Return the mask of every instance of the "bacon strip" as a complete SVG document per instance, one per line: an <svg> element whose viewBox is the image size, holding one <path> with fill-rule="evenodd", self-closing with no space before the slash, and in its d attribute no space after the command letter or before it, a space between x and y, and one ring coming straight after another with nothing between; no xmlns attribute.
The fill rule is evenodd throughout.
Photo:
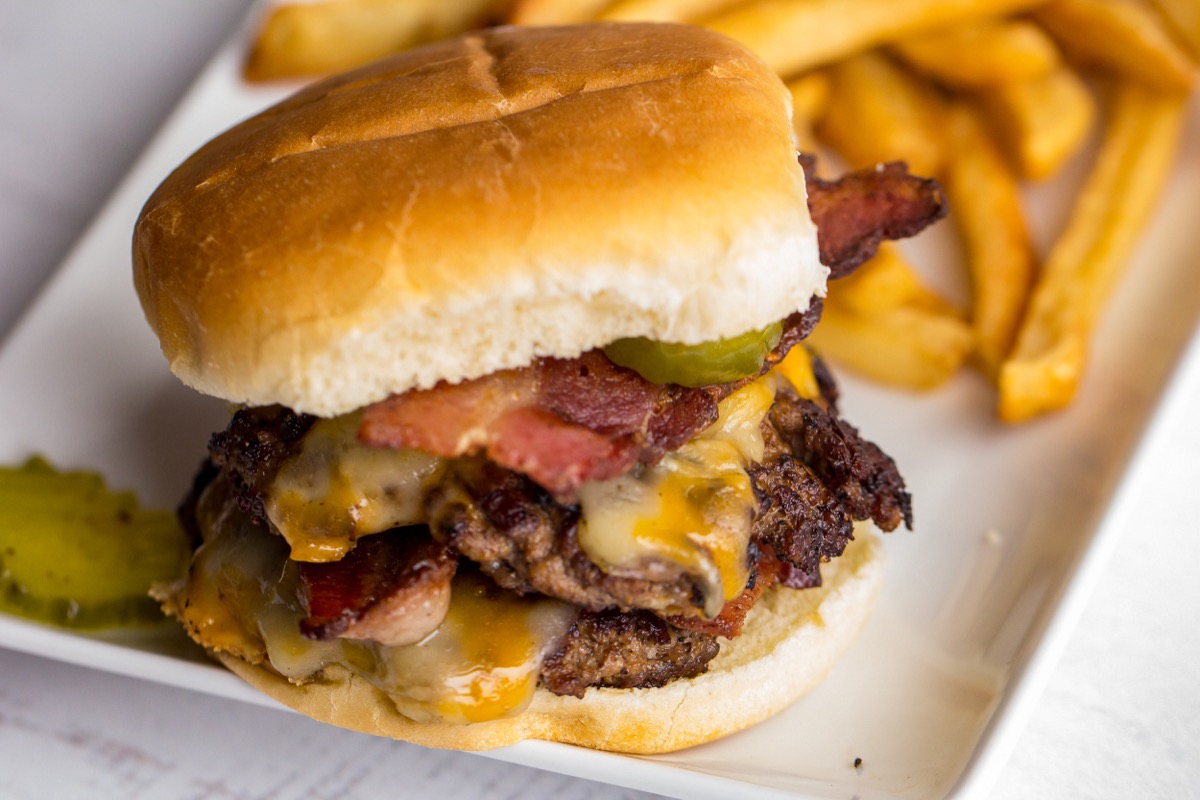
<svg viewBox="0 0 1200 800"><path fill-rule="evenodd" d="M586 480L603 480L623 474L640 461L649 464L680 445L716 420L718 395L713 390L654 385L631 370L613 364L601 351L592 351L574 359L539 359L531 367L497 372L472 381L393 396L366 409L358 438L369 445L416 448L447 458L482 452L495 463L526 475L559 499L569 499Z"/></svg>
<svg viewBox="0 0 1200 800"><path fill-rule="evenodd" d="M850 173L835 181L821 180L815 173L815 158L801 154L800 161L805 171L810 214L817 228L821 262L831 269L831 278L843 277L874 255L881 241L911 237L947 214L948 209L940 185L934 180L909 175L903 162L888 163Z"/></svg>
<svg viewBox="0 0 1200 800"><path fill-rule="evenodd" d="M300 577L306 596L309 616L300 623L301 631L307 638L325 640L339 637L374 640L385 645L398 646L419 642L441 623L449 607L451 579L456 571L457 557L446 547L435 542L422 530L397 529L363 538L343 559L335 562L299 564Z"/></svg>

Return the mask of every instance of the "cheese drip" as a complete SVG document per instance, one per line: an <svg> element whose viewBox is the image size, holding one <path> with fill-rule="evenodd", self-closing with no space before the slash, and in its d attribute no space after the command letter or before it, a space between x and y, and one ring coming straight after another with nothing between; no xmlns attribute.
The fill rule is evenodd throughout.
<svg viewBox="0 0 1200 800"><path fill-rule="evenodd" d="M267 663L284 678L300 683L317 678L323 668L337 663L388 694L400 712L415 720L466 723L484 721L520 712L532 699L544 658L560 647L578 611L564 602L538 597L523 598L500 590L472 571L461 573L453 581L450 607L443 623L420 643L394 648L363 640L312 641L301 634L299 624L305 615L296 563L288 558L284 540L262 529L237 510L223 477L206 491L197 512L206 540L196 552L187 578L155 592L198 640L215 651L230 653L253 663Z"/></svg>
<svg viewBox="0 0 1200 800"><path fill-rule="evenodd" d="M715 618L725 603L741 593L749 577L748 548L757 502L746 466L761 460L764 448L761 425L774 399L774 377L766 376L733 393L719 404L719 420L691 441L665 456L656 466L638 469L618 478L585 484L580 491L581 517L577 537L582 548L601 569L613 575L655 575L656 579L672 580L683 574L696 580L703 596L703 616ZM682 614L689 609L657 609Z"/></svg>
<svg viewBox="0 0 1200 800"><path fill-rule="evenodd" d="M343 639L321 642L308 640L299 633L299 621L304 615L297 602L293 608L274 602L264 603L257 621L271 665L288 679L303 683L329 664L337 664L354 672L388 695L399 711L415 721L463 724L497 719L520 712L531 702L544 658L560 646L578 611L568 604L545 598L525 598L500 590L472 571L455 576L452 586L450 607L444 620L434 632L417 644L393 647L370 641Z"/></svg>
<svg viewBox="0 0 1200 800"><path fill-rule="evenodd" d="M435 632L417 645L375 649L380 668L367 678L389 694L401 712L414 720L465 723L488 721L519 712L531 702L545 657L560 647L579 610L569 604L545 598L525 598L500 589L474 572L456 575L447 617Z"/></svg>
<svg viewBox="0 0 1200 800"><path fill-rule="evenodd" d="M339 560L351 549L359 536L424 522L422 499L425 486L440 475L445 463L439 458L416 450L366 447L356 439L362 414L354 413L317 421L305 437L301 451L282 464L267 494L265 506L270 522L291 546L293 560L319 562Z"/></svg>
<svg viewBox="0 0 1200 800"><path fill-rule="evenodd" d="M803 399L818 399L820 395L820 385L815 374L811 356L805 347L798 346L791 349L782 361L774 368L773 372L785 378L788 382Z"/></svg>

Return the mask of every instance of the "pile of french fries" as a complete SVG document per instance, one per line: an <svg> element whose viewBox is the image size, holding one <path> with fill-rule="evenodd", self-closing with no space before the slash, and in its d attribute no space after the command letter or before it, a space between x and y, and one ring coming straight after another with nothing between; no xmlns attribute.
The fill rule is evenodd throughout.
<svg viewBox="0 0 1200 800"><path fill-rule="evenodd" d="M307 76L348 68L405 47L484 24L567 24L593 20L672 21L704 25L746 43L780 74L792 91L797 139L804 150L834 152L852 168L903 159L915 174L936 176L944 183L969 270L970 309L959 309L935 292L893 244L852 276L831 285L823 319L809 340L819 352L857 372L895 386L925 390L941 384L969 362L996 384L1000 419L1021 422L1071 403L1085 370L1089 339L1156 204L1175 158L1200 57L1200 3L1195 0L582 0L328 0L277 7L268 15L245 68L250 79ZM1046 253L1036 252L1026 222L1022 196L1028 184L1052 178L1075 157L1092 159L1064 229ZM1101 126L1096 154L1087 148Z"/></svg>

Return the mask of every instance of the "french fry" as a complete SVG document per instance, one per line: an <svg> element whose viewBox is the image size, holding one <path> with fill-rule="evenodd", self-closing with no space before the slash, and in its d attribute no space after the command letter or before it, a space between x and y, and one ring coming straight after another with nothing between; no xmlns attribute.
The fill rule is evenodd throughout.
<svg viewBox="0 0 1200 800"><path fill-rule="evenodd" d="M1084 145L1091 131L1096 115L1095 101L1088 87L1078 75L1066 66L1039 78L1024 82L1000 85L979 94L1021 176L1026 179L1039 180L1052 175Z"/></svg>
<svg viewBox="0 0 1200 800"><path fill-rule="evenodd" d="M1045 0L845 0L752 0L703 20L703 24L742 42L756 52L777 72L786 77L875 46L964 21L1032 8Z"/></svg>
<svg viewBox="0 0 1200 800"><path fill-rule="evenodd" d="M328 0L321 2L277 6L267 16L256 38L244 68L244 77L254 81L322 75L352 68L413 45L462 31L484 20L497 5L497 0Z"/></svg>
<svg viewBox="0 0 1200 800"><path fill-rule="evenodd" d="M861 316L884 314L896 308L907 307L949 317L962 318L961 312L935 291L928 287L914 267L904 258L898 246L890 242L883 242L876 255L850 275L830 283L828 303Z"/></svg>
<svg viewBox="0 0 1200 800"><path fill-rule="evenodd" d="M1157 92L1127 80L1116 87L1104 140L1063 234L1052 249L1035 287L1014 351L1000 371L998 414L1003 421L1016 423L1065 406L1074 398L1085 366L1088 341L1142 229L1155 206L1175 157L1183 125L1185 97Z"/></svg>
<svg viewBox="0 0 1200 800"><path fill-rule="evenodd" d="M815 124L822 118L827 108L831 90L831 83L828 76L822 72L812 72L787 83L792 96L793 110L793 123L799 149L806 152L816 152L818 145L813 129Z"/></svg>
<svg viewBox="0 0 1200 800"><path fill-rule="evenodd" d="M820 353L847 368L875 380L891 385L918 390L930 389L942 383L960 367L972 349L973 335L958 310L925 284L917 272L904 258L898 246L884 242L875 256L847 277L831 282L821 321L807 340Z"/></svg>
<svg viewBox="0 0 1200 800"><path fill-rule="evenodd" d="M1188 91L1195 82L1196 65L1167 32L1151 9L1133 0L1056 0L1034 12L1034 19L1049 31L1073 59L1102 67L1145 82L1162 91Z"/></svg>
<svg viewBox="0 0 1200 800"><path fill-rule="evenodd" d="M1035 276L1036 260L1023 214L1016 177L974 110L961 104L948 113L951 153L945 173L948 195L954 199L951 217L957 224L965 245L966 259L972 280L971 322L975 337L976 358L985 373L995 381L1002 362L1010 350Z"/></svg>
<svg viewBox="0 0 1200 800"><path fill-rule="evenodd" d="M508 21L512 24L539 25L573 24L591 21L609 5L612 0L516 0Z"/></svg>
<svg viewBox="0 0 1200 800"><path fill-rule="evenodd" d="M724 9L737 2L737 0L617 0L613 5L599 14L598 19L616 21L688 22Z"/></svg>
<svg viewBox="0 0 1200 800"><path fill-rule="evenodd" d="M927 390L942 384L961 366L972 347L972 334L966 323L957 317L934 313L920 308L900 307L868 316L857 314L833 303L827 303L821 320L807 340L818 353L865 377L894 386L917 390Z"/></svg>
<svg viewBox="0 0 1200 800"><path fill-rule="evenodd" d="M1053 40L1038 26L1026 20L989 20L976 21L897 42L893 48L911 67L948 86L963 88L979 87L1028 80L1044 75L1060 65L1061 57Z"/></svg>
<svg viewBox="0 0 1200 800"><path fill-rule="evenodd" d="M1189 51L1194 61L1200 61L1200 4L1193 0L1151 0L1169 24L1178 35L1179 39Z"/></svg>
<svg viewBox="0 0 1200 800"><path fill-rule="evenodd" d="M883 54L868 51L835 64L828 69L836 102L831 104L817 129L819 137L842 155L855 168L903 158L915 174L936 175L944 158L938 102L933 96L931 87Z"/></svg>

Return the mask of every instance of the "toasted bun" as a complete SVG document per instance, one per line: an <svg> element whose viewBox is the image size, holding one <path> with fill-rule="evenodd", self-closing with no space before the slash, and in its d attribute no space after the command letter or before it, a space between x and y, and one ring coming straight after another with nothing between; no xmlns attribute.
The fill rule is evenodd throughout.
<svg viewBox="0 0 1200 800"><path fill-rule="evenodd" d="M237 402L284 405L323 416L344 412L398 392L526 364L539 354L569 357L627 335L694 344L761 328L824 294L824 277L792 136L789 94L774 74L742 46L709 31L681 25L613 25L491 30L420 48L311 87L220 136L183 163L151 196L137 222L133 245L135 286L175 374L199 390Z"/></svg>
<svg viewBox="0 0 1200 800"><path fill-rule="evenodd" d="M652 689L589 689L583 698L557 696L539 688L529 709L516 717L469 725L414 722L400 714L385 694L343 668L327 668L322 679L301 685L292 684L272 671L221 653L222 662L252 686L289 707L315 719L352 730L414 742L426 746L470 750L493 749L528 739L556 741L600 749L643 754L667 752L707 742L743 729L773 715L809 691L823 679L865 623L883 580L882 550L878 537L862 524L844 555L822 566L823 587L800 591L777 589L770 591L752 608L741 636L721 642L721 651L705 674Z"/></svg>

